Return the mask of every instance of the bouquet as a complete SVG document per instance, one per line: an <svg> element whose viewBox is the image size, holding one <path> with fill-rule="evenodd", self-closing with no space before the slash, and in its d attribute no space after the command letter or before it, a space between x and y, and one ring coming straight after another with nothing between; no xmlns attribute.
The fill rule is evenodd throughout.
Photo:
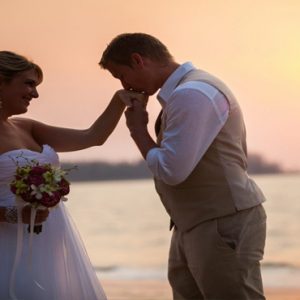
<svg viewBox="0 0 300 300"><path fill-rule="evenodd" d="M55 206L62 200L67 200L64 196L68 194L70 190L70 184L65 176L68 172L58 167L53 166L50 164L41 164L34 160L28 162L28 164L24 166L17 165L16 172L13 180L10 185L10 188L13 193L25 202L35 209L42 208L50 208ZM42 231L42 225L40 224L34 226L34 232L38 234ZM30 224L28 230L30 233Z"/></svg>

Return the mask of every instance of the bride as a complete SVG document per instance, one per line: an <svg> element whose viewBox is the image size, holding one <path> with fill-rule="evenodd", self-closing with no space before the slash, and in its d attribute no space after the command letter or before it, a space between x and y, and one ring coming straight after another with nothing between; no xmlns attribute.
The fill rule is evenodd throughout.
<svg viewBox="0 0 300 300"><path fill-rule="evenodd" d="M32 247L29 247L29 236L26 225L30 223L30 209L24 207L22 211L23 235L21 257L16 267L15 276L12 276L17 244L17 210L15 204L15 198L9 188L16 169L16 160L20 166L33 159L41 163L59 164L57 152L74 151L97 145L102 145L113 131L119 120L125 107L124 102L126 96L123 91L116 92L104 112L88 129L79 130L55 127L34 120L11 116L25 113L33 98L38 98L37 86L42 82L43 76L42 71L38 65L17 54L7 51L0 51L0 299L5 300L11 299L34 300L105 300L106 296L98 280L79 235L63 203L51 211L38 211L36 217L36 223L43 223L43 232L34 236ZM29 264L29 256L33 257Z"/></svg>

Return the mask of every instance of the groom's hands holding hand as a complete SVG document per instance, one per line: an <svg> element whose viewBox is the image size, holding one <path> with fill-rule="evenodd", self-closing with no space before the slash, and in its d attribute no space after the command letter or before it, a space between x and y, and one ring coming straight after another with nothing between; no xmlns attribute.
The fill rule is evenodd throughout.
<svg viewBox="0 0 300 300"><path fill-rule="evenodd" d="M131 101L131 106L129 106L125 112L126 119L126 123L131 135L142 155L145 159L149 150L153 148L158 146L153 140L150 135L147 128L148 120L148 114L146 110L146 106L144 102L133 98Z"/></svg>
<svg viewBox="0 0 300 300"><path fill-rule="evenodd" d="M125 112L126 120L126 124L130 132L132 137L138 133L139 132L144 135L147 130L148 118L148 112L147 112L145 107L142 102L136 99L132 99L131 101L131 105L129 106Z"/></svg>

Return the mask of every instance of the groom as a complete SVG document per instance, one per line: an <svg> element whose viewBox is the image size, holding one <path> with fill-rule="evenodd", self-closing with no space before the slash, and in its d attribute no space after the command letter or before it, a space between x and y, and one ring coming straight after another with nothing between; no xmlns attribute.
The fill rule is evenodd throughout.
<svg viewBox="0 0 300 300"><path fill-rule="evenodd" d="M247 155L245 127L241 110L234 96L224 83L212 75L196 68L190 63L178 64L173 58L164 44L154 37L144 33L120 34L113 39L104 52L99 64L121 82L125 89L144 93L149 96L159 91L157 98L163 109L157 121L157 141L153 140L147 129L148 115L143 105L139 101L132 99L132 104L126 111L127 124L131 135L154 176L155 186L163 204L171 218L172 238L169 255L168 276L173 292L174 299L199 300L203 299L228 300L244 300L264 299L260 267L260 261L263 257L266 231L266 215L261 204L265 199L261 191L247 173Z"/></svg>

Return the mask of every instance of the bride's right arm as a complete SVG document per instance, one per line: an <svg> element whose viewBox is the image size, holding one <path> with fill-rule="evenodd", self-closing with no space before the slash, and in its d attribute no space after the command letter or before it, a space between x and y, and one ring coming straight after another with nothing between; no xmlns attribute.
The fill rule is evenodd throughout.
<svg viewBox="0 0 300 300"><path fill-rule="evenodd" d="M40 145L44 144L48 144L57 151L60 152L74 151L84 149L93 146L102 145L107 139L113 131L122 115L125 108L125 100L136 98L146 102L146 96L131 91L119 90L114 95L107 107L104 111L88 129L78 129L64 128L47 125L36 121L31 120L31 130L33 137Z"/></svg>

